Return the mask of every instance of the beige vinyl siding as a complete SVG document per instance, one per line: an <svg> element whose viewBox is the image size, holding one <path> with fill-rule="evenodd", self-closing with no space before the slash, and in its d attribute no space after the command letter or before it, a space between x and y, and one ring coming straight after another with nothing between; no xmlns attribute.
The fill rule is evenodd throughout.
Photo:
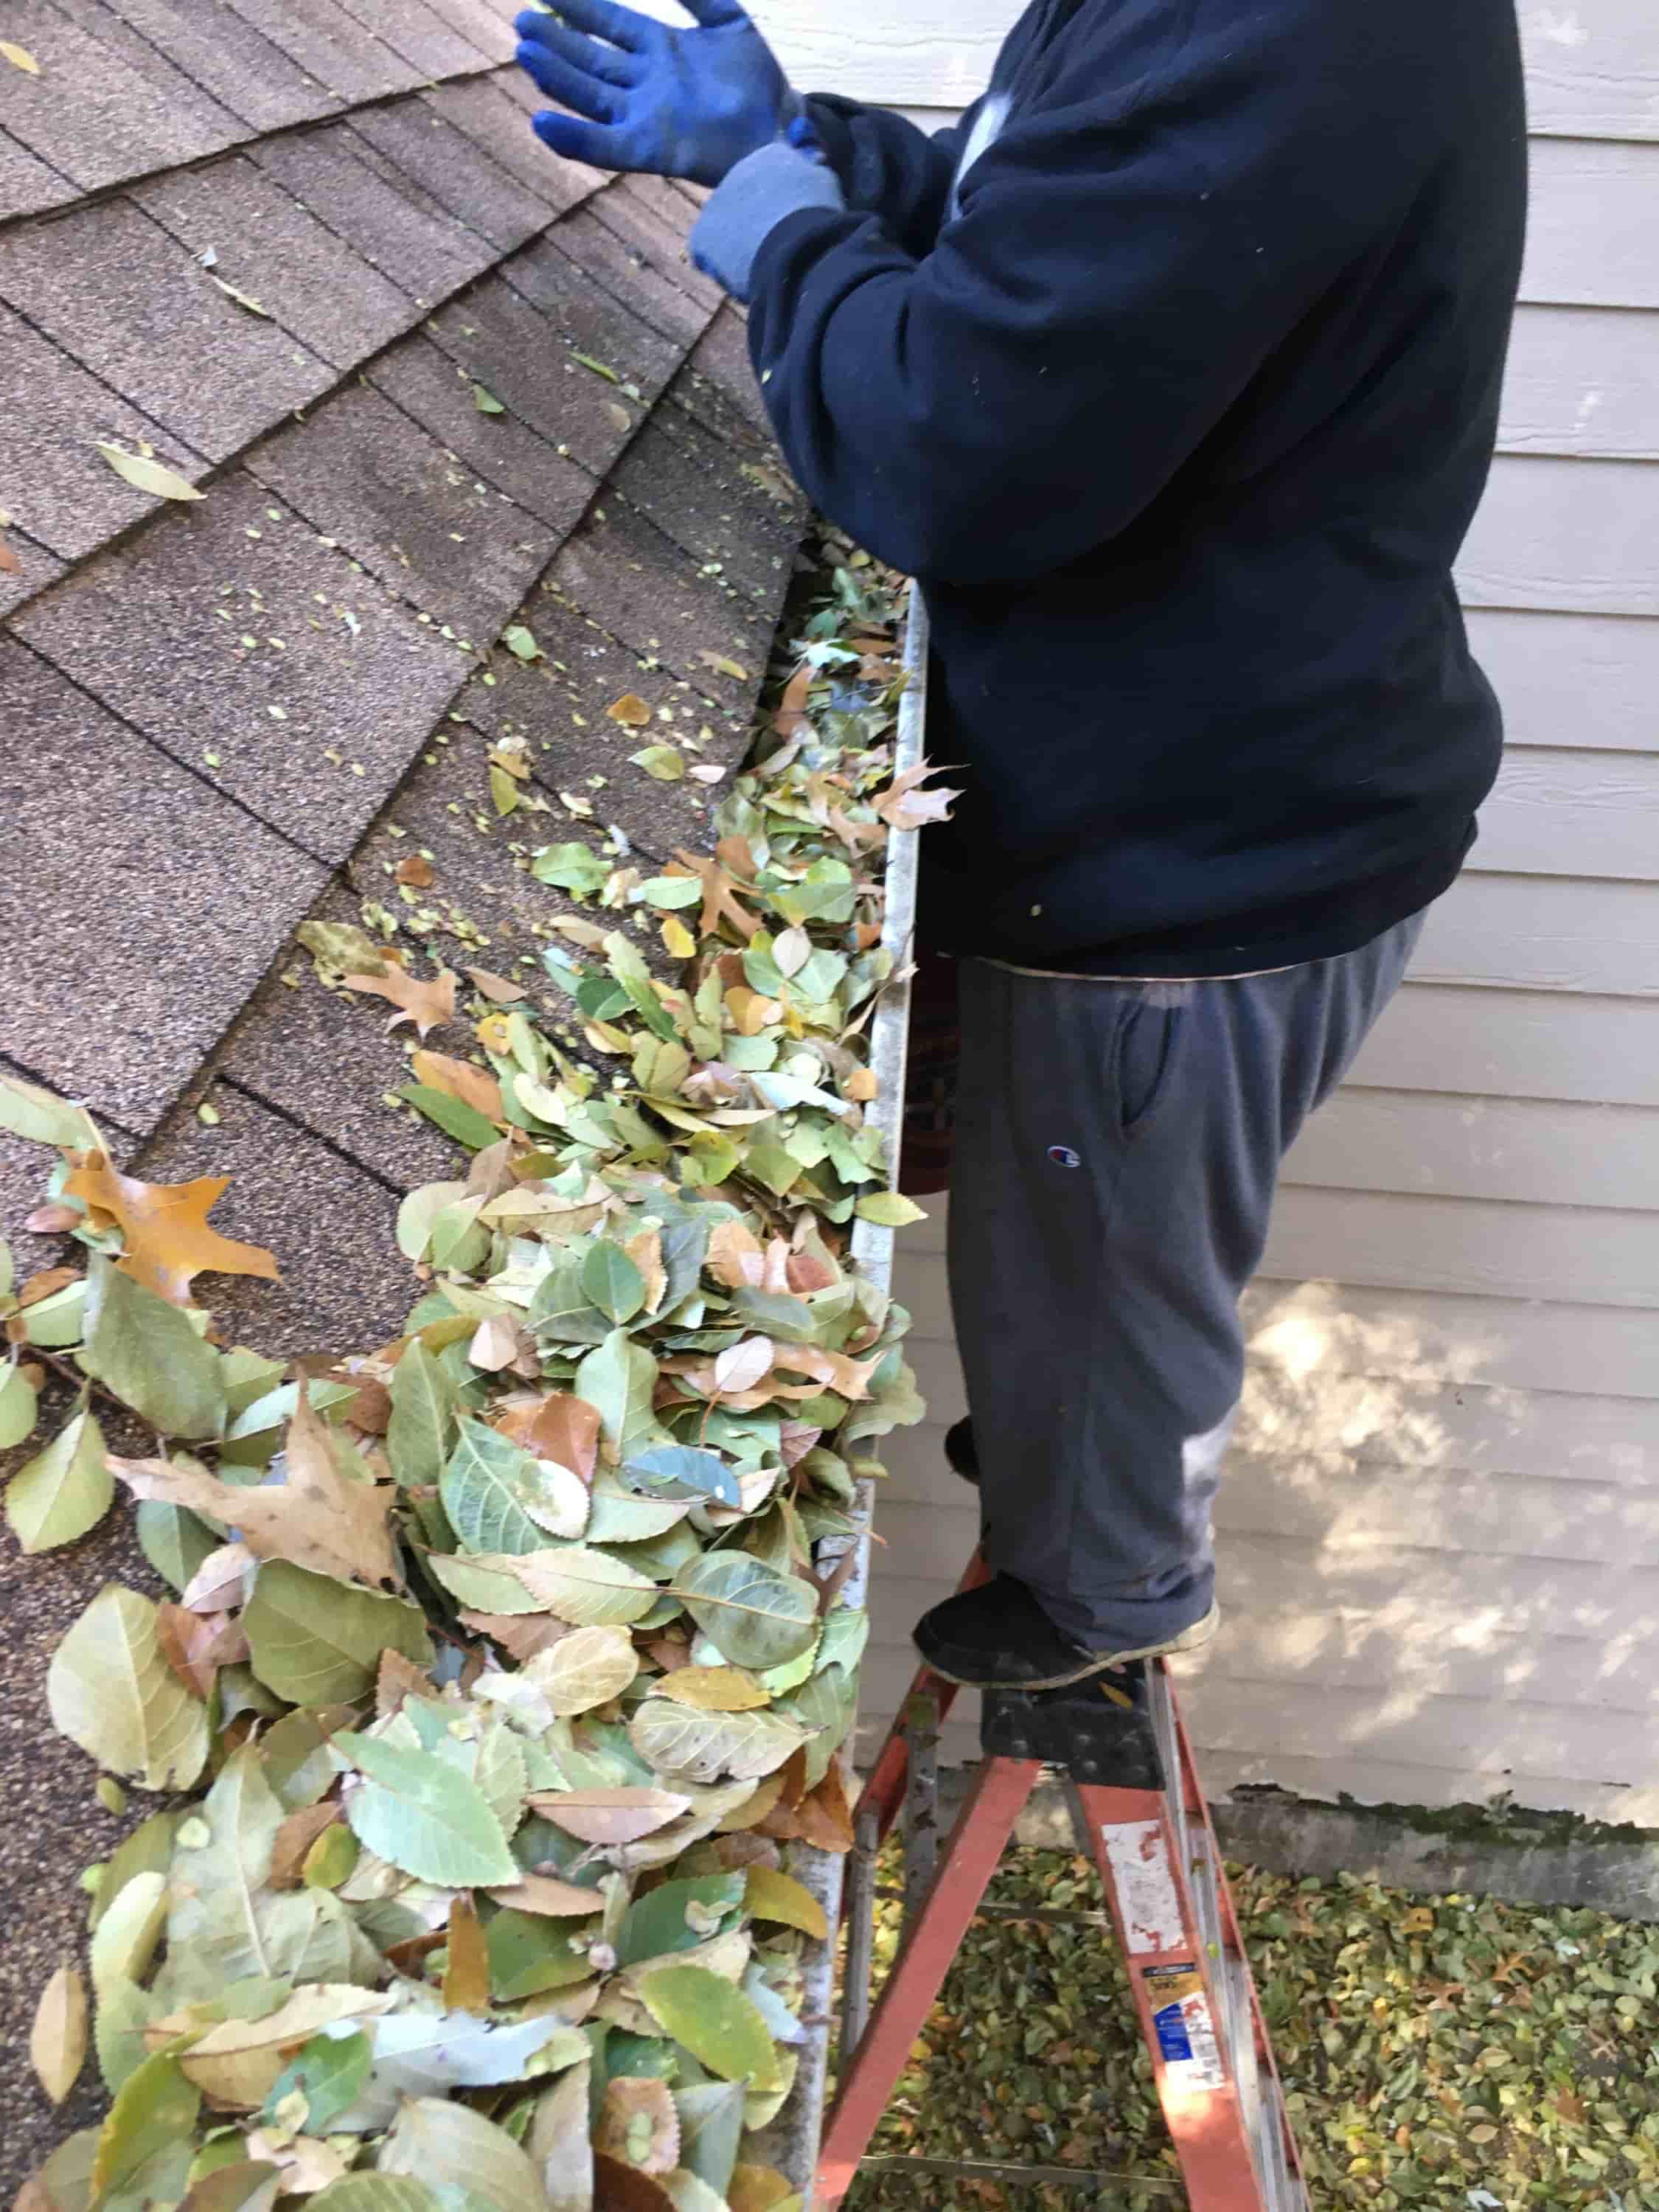
<svg viewBox="0 0 1659 2212"><path fill-rule="evenodd" d="M1337 1097L1292 1150L1262 1275L1245 1300L1253 1355L1244 1411L1216 1518L1226 1626L1212 1652L1187 1666L1189 1713L1211 1789L1267 1779L1310 1794L1439 1804L1510 1790L1518 1802L1659 1825L1659 11L1650 0L1522 2L1533 144L1531 229L1492 483L1458 567L1472 640L1504 704L1510 749L1468 872L1431 916L1409 980ZM942 1465L941 1430L963 1409L945 1299L943 1205L902 1243L896 1288L916 1314L915 1364L931 1407L928 1426L895 1442L878 1515L866 1729L886 1718L908 1679L908 1625L953 1582L976 1534L972 1496ZM936 128L981 89L1014 0L899 0L874 16L808 0L762 0L757 11L797 81L899 106ZM973 1753L970 1707L946 1731L951 1756Z"/></svg>

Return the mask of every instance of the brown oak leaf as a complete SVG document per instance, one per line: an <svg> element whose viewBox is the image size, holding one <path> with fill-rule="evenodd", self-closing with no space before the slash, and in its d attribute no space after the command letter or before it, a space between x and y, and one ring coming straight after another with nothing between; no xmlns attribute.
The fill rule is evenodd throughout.
<svg viewBox="0 0 1659 2212"><path fill-rule="evenodd" d="M201 1271L279 1279L276 1260L269 1249L224 1237L205 1218L228 1186L228 1177L205 1177L179 1185L153 1184L118 1173L104 1152L75 1155L76 1164L64 1186L66 1194L87 1205L94 1227L119 1226L125 1241L118 1268L177 1305L189 1305L191 1280Z"/></svg>

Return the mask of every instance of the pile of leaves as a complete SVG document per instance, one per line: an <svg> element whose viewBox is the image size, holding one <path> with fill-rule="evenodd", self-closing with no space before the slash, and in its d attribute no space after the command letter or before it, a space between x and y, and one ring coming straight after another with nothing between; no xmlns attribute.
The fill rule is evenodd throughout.
<svg viewBox="0 0 1659 2212"><path fill-rule="evenodd" d="M271 1255L220 1237L206 1221L222 1182L156 1187L117 1173L86 1110L0 1078L0 1124L58 1150L46 1205L29 1224L77 1238L88 1262L3 1288L13 1363L0 1384L0 1443L27 1436L46 1366L78 1385L69 1422L11 1480L5 1507L27 1550L74 1540L125 1486L168 1603L109 1584L64 1638L48 1676L52 1718L104 1771L99 1790L207 1791L152 1813L91 1876L90 1983L67 1964L42 1996L33 2057L51 2094L66 2095L91 2044L112 2104L103 2125L71 2136L24 2191L25 2212L258 2212L304 2197L325 2212L769 2212L793 2191L746 2137L781 2111L797 2068L805 1946L828 1938L822 1906L783 1864L784 1845L850 1846L841 1765L866 1621L844 1598L874 1441L922 1412L902 1349L908 1316L850 1263L850 1224L914 1218L888 1184L866 1039L894 960L881 943L885 844L943 803L894 775L893 588L842 568L750 765L720 803L712 854L683 854L659 877L581 845L544 850L533 866L609 919L565 917L549 1009L507 978L474 974L475 1056L418 1052L406 1098L470 1150L468 1172L408 1194L397 1231L422 1293L394 1342L295 1367L222 1342L191 1291L201 1270L271 1273ZM458 977L417 978L383 939L337 923L302 932L320 966L425 1025L456 1007ZM112 1455L100 1417L111 1402L155 1431L143 1455Z"/></svg>
<svg viewBox="0 0 1659 2212"><path fill-rule="evenodd" d="M1348 1875L1300 1877L1232 1864L1230 1880L1314 2203L1332 2212L1634 2212L1659 2203L1659 2061L1650 2030L1659 1991L1659 1929L1581 1906L1543 1907L1462 1893L1421 1896ZM850 2212L1073 2212L1087 2201L1165 2212L1186 2203L1094 1869L1059 1850L1018 1850L1005 1859L988 1895L995 1914L975 1921L872 2148L879 2154L1070 2169L1077 2181L1034 2184L874 2168L854 2183ZM901 1914L896 1900L879 1908L876 1958L884 1967L896 1952Z"/></svg>

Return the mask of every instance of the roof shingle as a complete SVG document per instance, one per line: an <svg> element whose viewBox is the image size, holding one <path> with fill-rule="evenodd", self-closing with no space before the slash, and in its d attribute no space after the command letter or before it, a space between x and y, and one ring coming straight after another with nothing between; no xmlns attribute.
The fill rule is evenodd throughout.
<svg viewBox="0 0 1659 2212"><path fill-rule="evenodd" d="M379 273L346 240L299 204L275 178L246 157L235 155L210 167L176 173L135 187L131 198L196 259L210 249L218 257L209 273L252 297L279 327L340 368L348 368L415 323L418 312L410 295ZM364 193L374 192L384 213L383 187L365 175ZM231 301L232 312L246 316L250 311ZM319 164L319 190L328 173Z"/></svg>
<svg viewBox="0 0 1659 2212"><path fill-rule="evenodd" d="M7 969L7 1036L61 1087L139 1135L154 1127L257 981L269 958L269 932L282 916L296 921L320 889L325 874L200 779L156 752L20 644L0 638L0 693L30 734L27 748L0 752L0 878L11 886L15 911L7 933L18 953Z"/></svg>
<svg viewBox="0 0 1659 2212"><path fill-rule="evenodd" d="M224 459L285 414L320 397L336 380L330 364L270 322L248 313L217 290L178 240L129 200L117 198L9 233L0 239L0 293L88 370L210 460ZM232 271L227 263L228 281L259 281L255 271Z"/></svg>
<svg viewBox="0 0 1659 2212"><path fill-rule="evenodd" d="M219 480L202 506L168 515L24 609L15 623L19 634L119 714L308 853L332 864L343 859L444 709L467 669L459 646L447 642L243 471Z"/></svg>

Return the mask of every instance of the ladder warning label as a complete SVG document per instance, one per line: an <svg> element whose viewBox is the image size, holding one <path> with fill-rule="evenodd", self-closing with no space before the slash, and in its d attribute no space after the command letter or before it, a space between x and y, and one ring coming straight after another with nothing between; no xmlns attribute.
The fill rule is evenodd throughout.
<svg viewBox="0 0 1659 2212"><path fill-rule="evenodd" d="M1188 2094L1223 2087L1225 2077L1209 2005L1195 1964L1153 1966L1143 1969L1160 2049L1171 2087Z"/></svg>
<svg viewBox="0 0 1659 2212"><path fill-rule="evenodd" d="M1191 1939L1185 1935L1180 1904L1162 1825L1155 1820L1105 1824L1101 1833L1117 1891L1128 1948L1133 1953L1165 1952L1189 1945Z"/></svg>

